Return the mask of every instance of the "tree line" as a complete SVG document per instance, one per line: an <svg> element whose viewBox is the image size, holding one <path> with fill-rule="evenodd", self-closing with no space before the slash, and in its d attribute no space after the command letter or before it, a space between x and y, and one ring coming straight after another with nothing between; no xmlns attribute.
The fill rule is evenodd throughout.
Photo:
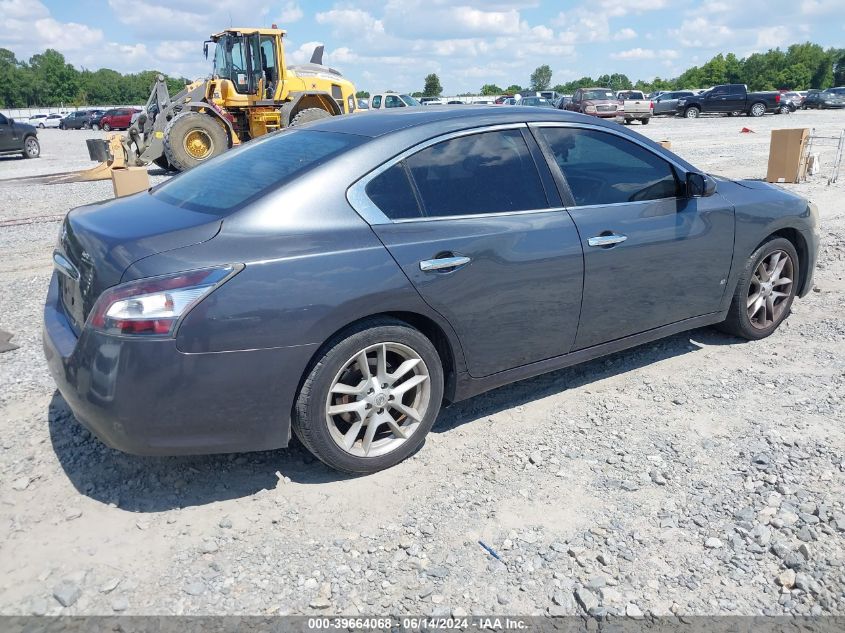
<svg viewBox="0 0 845 633"><path fill-rule="evenodd" d="M512 84L504 88L494 84L484 84L478 94L488 96L535 91L554 90L562 94L571 94L580 88L600 86L618 90L636 89L647 93L659 90L675 90L687 88L708 88L718 84L743 83L754 91L787 89L791 90L820 89L845 85L845 48L827 48L807 42L789 46L786 50L772 49L764 53L756 53L744 58L738 58L734 53L718 54L702 65L689 68L675 78L656 77L651 80L638 80L634 83L627 75L620 73L604 74L594 78L587 76L564 83L552 84L552 70L548 64L540 65L531 75L527 86ZM422 96L439 96L440 92L430 92L432 87L439 88L440 83L436 75L428 75Z"/></svg>
<svg viewBox="0 0 845 633"><path fill-rule="evenodd" d="M12 51L0 47L0 106L7 108L131 104L146 103L158 71L152 70L129 74L122 74L111 69L89 70L79 70L67 62L62 54L52 49L32 56L28 61L18 60ZM168 87L172 94L183 89L186 79L167 77Z"/></svg>
<svg viewBox="0 0 845 633"><path fill-rule="evenodd" d="M552 84L553 72L548 64L540 65L531 75L527 86L512 84L506 87L490 84L483 85L478 94L487 96L553 89L559 93L570 94L581 87L604 86L616 90L637 89L647 92L688 88L704 88L723 83L745 83L752 90L760 90L825 88L836 85L845 85L845 48L824 48L817 44L807 42L789 46L785 51L778 48L741 58L732 53L718 54L702 65L689 68L675 78L656 78L633 82L627 75L619 73L604 74L594 78L587 76L564 83ZM12 51L0 47L0 106L8 108L51 106L75 106L144 103L148 97L158 71L152 70L129 74L122 74L111 69L79 70L67 62L62 54L51 49L25 60L18 60ZM416 96L440 96L443 90L439 77L432 73L425 77L423 91L412 93ZM166 77L171 93L179 92L187 80L183 78ZM360 91L358 97L370 96L366 91ZM475 96L472 92L458 96Z"/></svg>

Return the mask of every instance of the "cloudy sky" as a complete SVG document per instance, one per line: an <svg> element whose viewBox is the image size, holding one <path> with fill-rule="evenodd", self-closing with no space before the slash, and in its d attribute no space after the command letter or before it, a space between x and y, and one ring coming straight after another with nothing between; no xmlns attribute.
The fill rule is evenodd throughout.
<svg viewBox="0 0 845 633"><path fill-rule="evenodd" d="M202 57L202 42L210 33L228 26L268 26L274 22L287 30L288 61L306 61L317 43L326 44L326 62L342 70L361 89L411 91L421 89L426 73L438 72L445 91L451 94L478 89L483 83L526 84L535 66L548 62L553 70L553 83L609 72L623 72L633 79L671 76L722 51L743 55L810 39L826 46L845 46L844 0L578 0L574 1L424 0L240 0L0 0L0 47L9 48L23 59L50 46L60 51L76 66L94 69L106 66L123 72L153 69L194 78L206 75L211 65Z"/></svg>

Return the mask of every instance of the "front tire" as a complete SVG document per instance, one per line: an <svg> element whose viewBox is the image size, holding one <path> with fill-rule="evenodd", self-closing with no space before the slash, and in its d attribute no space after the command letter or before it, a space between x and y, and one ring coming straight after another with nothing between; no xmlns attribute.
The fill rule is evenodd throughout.
<svg viewBox="0 0 845 633"><path fill-rule="evenodd" d="M721 330L749 340L758 340L771 335L789 314L791 306L797 292L800 271L798 254L793 244L785 238L773 237L765 242L752 253L741 272L726 320L718 326Z"/></svg>
<svg viewBox="0 0 845 633"><path fill-rule="evenodd" d="M385 318L377 318L364 321L331 340L310 370L300 390L294 411L292 425L295 434L308 450L330 467L351 474L369 474L394 466L418 450L439 413L443 395L443 368L438 352L426 336L402 321Z"/></svg>
<svg viewBox="0 0 845 633"><path fill-rule="evenodd" d="M111 131L112 128L111 128L110 124L106 123L102 125L102 127L103 131L107 132Z"/></svg>
<svg viewBox="0 0 845 633"><path fill-rule="evenodd" d="M25 139L24 146L24 150L22 154L25 159L32 159L40 157L40 144L36 137L30 136Z"/></svg>
<svg viewBox="0 0 845 633"><path fill-rule="evenodd" d="M186 171L228 150L229 146L229 140L226 131L208 115L190 111L182 113L169 122L165 130L164 145L165 157L174 170Z"/></svg>

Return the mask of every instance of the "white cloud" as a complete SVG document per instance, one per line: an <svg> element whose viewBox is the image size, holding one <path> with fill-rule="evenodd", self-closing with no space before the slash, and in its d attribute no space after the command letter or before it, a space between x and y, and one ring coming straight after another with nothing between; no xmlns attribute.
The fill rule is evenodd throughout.
<svg viewBox="0 0 845 633"><path fill-rule="evenodd" d="M670 49L663 49L659 50L639 48L640 47L614 53L611 54L611 58L619 60L641 60L664 59L676 59L679 55L677 51Z"/></svg>
<svg viewBox="0 0 845 633"><path fill-rule="evenodd" d="M282 29L285 24L293 23L301 20L304 14L300 6L297 2L291 1L284 4L278 17L277 22Z"/></svg>
<svg viewBox="0 0 845 633"><path fill-rule="evenodd" d="M617 41L621 41L631 39L636 39L637 35L636 31L631 28L627 27L618 31L613 35L613 39Z"/></svg>

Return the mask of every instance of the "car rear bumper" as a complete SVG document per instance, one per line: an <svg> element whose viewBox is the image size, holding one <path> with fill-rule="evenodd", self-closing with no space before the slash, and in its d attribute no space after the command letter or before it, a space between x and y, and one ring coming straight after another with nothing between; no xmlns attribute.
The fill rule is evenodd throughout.
<svg viewBox="0 0 845 633"><path fill-rule="evenodd" d="M57 279L54 272L44 310L43 346L49 368L59 390L78 420L106 444L124 452L141 455L178 455L268 450L287 446L290 436L290 415L301 375L317 346L313 345L267 349L186 355L178 350L174 339L149 339L105 335L86 327L78 338L70 327L60 302Z"/></svg>

